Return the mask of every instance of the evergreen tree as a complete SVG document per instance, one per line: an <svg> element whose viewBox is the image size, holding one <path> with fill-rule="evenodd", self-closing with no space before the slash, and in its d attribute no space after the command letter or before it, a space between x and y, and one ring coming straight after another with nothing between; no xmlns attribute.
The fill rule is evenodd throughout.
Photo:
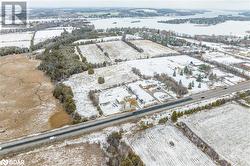
<svg viewBox="0 0 250 166"><path fill-rule="evenodd" d="M183 70L181 70L180 75L183 76Z"/></svg>
<svg viewBox="0 0 250 166"><path fill-rule="evenodd" d="M201 83L199 83L198 88L201 88Z"/></svg>
<svg viewBox="0 0 250 166"><path fill-rule="evenodd" d="M175 110L172 114L171 119L173 122L176 122L178 117L177 118L177 114Z"/></svg>
<svg viewBox="0 0 250 166"><path fill-rule="evenodd" d="M196 80L198 82L202 82L202 78L201 74L199 74Z"/></svg>
<svg viewBox="0 0 250 166"><path fill-rule="evenodd" d="M176 77L176 70L174 70L173 76Z"/></svg>
<svg viewBox="0 0 250 166"><path fill-rule="evenodd" d="M190 91L192 88L192 83L189 83L188 88Z"/></svg>

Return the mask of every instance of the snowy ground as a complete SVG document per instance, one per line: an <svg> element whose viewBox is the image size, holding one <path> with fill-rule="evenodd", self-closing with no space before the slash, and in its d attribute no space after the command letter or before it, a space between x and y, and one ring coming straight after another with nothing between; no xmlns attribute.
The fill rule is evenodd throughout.
<svg viewBox="0 0 250 166"><path fill-rule="evenodd" d="M152 76L156 73L160 74L165 73L174 78L178 82L181 80L184 86L188 87L189 83L193 81L195 86L189 91L188 95L211 89L220 86L233 85L243 80L243 79L221 71L213 67L212 70L220 80L216 81L212 84L208 78L204 78L201 84L201 88L197 87L199 83L196 80L198 74L204 75L204 73L197 68L200 65L204 63L188 56L182 55L184 56L176 56L157 58L130 61L107 67L96 69L94 75L89 75L85 72L80 74L73 75L70 79L64 83L72 87L74 93L77 109L80 115L87 117L97 116L98 112L96 107L94 107L88 96L89 90L101 90L105 94L100 93L100 95L110 95L110 98L116 98L119 93L121 92L119 88L113 89L111 88L115 85L124 83L130 89L129 94L137 96L137 100L139 108L147 107L151 105L164 102L176 97L176 95L161 83L156 81L152 83L148 80L142 80L132 72L132 67L138 68L143 75ZM114 99L108 105L102 97L100 103L104 103L101 106L105 115L109 115L121 112L122 105L118 104ZM180 71L187 65L193 72L193 76L180 75ZM98 84L97 80L99 76L103 76L106 82L102 85ZM173 77L174 70L176 70L176 77ZM105 92L106 89L110 89L106 92ZM193 65L190 65L192 61Z"/></svg>
<svg viewBox="0 0 250 166"><path fill-rule="evenodd" d="M102 110L104 115L106 116L112 114L120 113L125 110L125 105L126 104L122 103L126 101L124 100L126 97L130 98L134 95L130 93L129 92L126 87L122 86L120 87L113 88L106 90L102 91L99 95L99 99L101 110Z"/></svg>
<svg viewBox="0 0 250 166"><path fill-rule="evenodd" d="M84 39L78 40L74 42L75 44L78 43L78 44L88 42L92 42L90 41L94 42L98 42L96 43L101 42L116 41L121 40L122 38L122 36L111 36L113 37L108 37L93 39ZM126 35L126 39L131 40L136 40L141 39L140 37L132 35Z"/></svg>
<svg viewBox="0 0 250 166"><path fill-rule="evenodd" d="M93 64L106 62L110 62L110 59L104 55L104 53L95 45L97 44L90 44L88 45L80 45L79 47L83 56L86 57L86 58L88 62Z"/></svg>
<svg viewBox="0 0 250 166"><path fill-rule="evenodd" d="M98 89L99 90L106 89L118 84L135 81L136 80L140 78L134 74L133 74L128 65L124 64L122 65L116 65L98 69L95 70L95 74L89 76L87 72L86 72L79 74L74 75L64 82L67 85L71 86L72 89L74 94L74 99L76 102L77 111L78 111L80 115L87 117L95 116L99 115L97 110L93 105L88 96L89 91L92 90ZM104 77L105 81L105 83L100 85L97 81L99 76ZM112 114L112 109L111 112Z"/></svg>
<svg viewBox="0 0 250 166"><path fill-rule="evenodd" d="M121 41L112 41L114 42L109 42L99 43L99 44L104 50L106 52L110 55L109 56L113 62L120 59L123 60L130 60L142 58L145 56L138 52L134 49L126 44L125 42Z"/></svg>
<svg viewBox="0 0 250 166"><path fill-rule="evenodd" d="M186 87L188 87L189 83L193 81L194 81L194 88L188 91L191 93L195 93L213 88L215 87L213 86L219 86L232 85L237 83L238 82L242 81L244 80L240 78L231 74L226 73L214 68L212 70L213 73L216 73L217 77L219 77L224 80L218 81L212 85L208 78L204 78L202 83L201 84L201 88L198 88L198 83L196 80L197 76L200 74L204 77L204 73L198 69L199 65L205 64L203 62L191 57L184 55L180 56L175 56L158 58L139 60L131 61L127 62L128 66L134 67L140 70L142 74L149 76L154 76L155 73L160 74L165 73L174 78L178 83L181 79L182 84ZM193 74L192 76L185 76L185 73L182 77L179 72L184 69L185 66L187 66L192 70ZM173 77L173 73L176 69L176 77Z"/></svg>
<svg viewBox="0 0 250 166"><path fill-rule="evenodd" d="M150 166L152 165L157 166L161 166L165 165L170 166L202 166L200 165L206 166L215 165L211 159L203 153L182 134L179 130L172 126L168 125L161 125L154 127L141 132L134 135L128 136L127 141L137 155L139 155L142 160L146 166ZM171 141L173 144L175 145L171 145Z"/></svg>
<svg viewBox="0 0 250 166"><path fill-rule="evenodd" d="M36 44L40 42L42 42L48 39L59 36L64 32L64 28L67 32L71 33L73 29L73 27L58 27L54 28L49 28L44 30L38 31L36 33L34 40L34 44Z"/></svg>
<svg viewBox="0 0 250 166"><path fill-rule="evenodd" d="M185 122L192 130L206 142L215 149L216 152L223 156L223 157L234 165L238 165L245 166L250 165L250 141L249 143L250 137L250 110L237 104L230 103L225 105L221 107L210 110L200 112L190 116L181 118L181 121Z"/></svg>
<svg viewBox="0 0 250 166"><path fill-rule="evenodd" d="M121 41L121 36L118 36L114 37L110 37L95 39L90 39L80 40L74 43L93 41L97 41L98 43L104 50L103 52L94 44L80 45L79 47L81 50L82 54L86 57L88 62L95 64L96 63L110 62L114 62L117 60L133 60L145 58L149 58L154 57L167 55L172 54L178 54L177 52L167 47L165 47L159 44L146 40L131 40L131 42L135 44L140 48L141 48L145 51L142 53L137 52L136 50L125 43L125 42ZM136 39L139 37L133 36L127 36L128 39ZM108 53L108 57L104 55L104 51Z"/></svg>
<svg viewBox="0 0 250 166"><path fill-rule="evenodd" d="M147 86L156 86L160 83L159 82L152 80L142 80L144 81L139 81L132 83L128 84L127 86L130 90L131 91L135 94L138 100L138 104L139 104L141 108L146 107L160 103L148 92L147 91Z"/></svg>
<svg viewBox="0 0 250 166"><path fill-rule="evenodd" d="M11 46L15 46L23 48L29 48L30 46L31 40L33 33L34 32L22 32L20 33L14 33L4 34L0 34L0 47Z"/></svg>
<svg viewBox="0 0 250 166"><path fill-rule="evenodd" d="M130 41L140 48L142 48L144 51L144 55L145 53L146 57L150 57L161 56L171 54L177 54L179 53L169 48L156 43L148 40L133 40L135 41Z"/></svg>
<svg viewBox="0 0 250 166"><path fill-rule="evenodd" d="M226 65L229 65L236 68L236 69L241 71L250 76L250 68L249 68L246 66L250 65L250 60L246 59L243 59L235 57L231 55L219 52L205 52L207 53L203 54L203 57L208 60L212 60ZM244 64L246 67L247 68L244 68Z"/></svg>
<svg viewBox="0 0 250 166"><path fill-rule="evenodd" d="M217 62L229 65L234 64L245 62L247 61L242 59L241 59L231 56L230 55L219 52L205 52L207 53L203 54L203 57L207 59L217 61Z"/></svg>

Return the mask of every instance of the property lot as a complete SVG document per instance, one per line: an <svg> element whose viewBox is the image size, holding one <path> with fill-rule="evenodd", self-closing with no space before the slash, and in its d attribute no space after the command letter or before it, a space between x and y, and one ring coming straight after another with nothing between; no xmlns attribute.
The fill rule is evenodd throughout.
<svg viewBox="0 0 250 166"><path fill-rule="evenodd" d="M193 132L194 132L202 139L212 147L218 153L224 158L228 161L234 165L246 166L250 165L250 133L250 112L249 108L246 108L237 104L231 103L225 105L221 107L210 110L200 112L182 119L181 120L189 126Z"/></svg>
<svg viewBox="0 0 250 166"><path fill-rule="evenodd" d="M161 126L154 127L141 132L134 135L128 136L127 141L137 155L141 156L140 157L146 165L155 165L159 166L163 165L174 166L202 166L200 165L207 166L211 166L215 165L212 160L201 151L184 136L179 130L172 126L168 125L159 125Z"/></svg>

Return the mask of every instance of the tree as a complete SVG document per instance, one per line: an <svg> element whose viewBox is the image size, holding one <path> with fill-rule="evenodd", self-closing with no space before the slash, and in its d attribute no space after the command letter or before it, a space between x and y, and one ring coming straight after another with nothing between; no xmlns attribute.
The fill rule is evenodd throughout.
<svg viewBox="0 0 250 166"><path fill-rule="evenodd" d="M196 86L194 85L194 81L192 81L192 87Z"/></svg>
<svg viewBox="0 0 250 166"><path fill-rule="evenodd" d="M165 118L161 118L158 123L160 124L164 124L168 121L168 117L163 117Z"/></svg>
<svg viewBox="0 0 250 166"><path fill-rule="evenodd" d="M93 68L89 68L88 71L89 76L90 75L94 74L94 72Z"/></svg>
<svg viewBox="0 0 250 166"><path fill-rule="evenodd" d="M193 73L191 69L190 69L188 73L189 75L193 75Z"/></svg>
<svg viewBox="0 0 250 166"><path fill-rule="evenodd" d="M198 88L201 88L201 83L199 83Z"/></svg>
<svg viewBox="0 0 250 166"><path fill-rule="evenodd" d="M199 74L196 80L198 82L202 82L202 78L201 74Z"/></svg>
<svg viewBox="0 0 250 166"><path fill-rule="evenodd" d="M105 83L105 79L102 77L98 77L98 83L100 84L104 84Z"/></svg>
<svg viewBox="0 0 250 166"><path fill-rule="evenodd" d="M180 79L179 83L180 87L182 85L182 81Z"/></svg>
<svg viewBox="0 0 250 166"><path fill-rule="evenodd" d="M192 88L192 83L189 83L188 88L190 91Z"/></svg>
<svg viewBox="0 0 250 166"><path fill-rule="evenodd" d="M177 115L176 111L175 110L172 114L171 119L173 122L176 122L178 118Z"/></svg>
<svg viewBox="0 0 250 166"><path fill-rule="evenodd" d="M174 70L173 77L176 77L176 70Z"/></svg>
<svg viewBox="0 0 250 166"><path fill-rule="evenodd" d="M181 70L180 75L183 76L183 70Z"/></svg>
<svg viewBox="0 0 250 166"><path fill-rule="evenodd" d="M188 74L189 71L187 66L185 66L184 71L185 74Z"/></svg>
<svg viewBox="0 0 250 166"><path fill-rule="evenodd" d="M126 158L121 161L121 166L134 166L133 162L128 158Z"/></svg>

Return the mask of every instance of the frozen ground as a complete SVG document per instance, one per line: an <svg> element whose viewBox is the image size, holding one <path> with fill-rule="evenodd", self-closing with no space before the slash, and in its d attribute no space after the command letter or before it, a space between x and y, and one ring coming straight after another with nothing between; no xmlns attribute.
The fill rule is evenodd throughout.
<svg viewBox="0 0 250 166"><path fill-rule="evenodd" d="M126 62L129 66L134 67L140 70L142 74L146 75L147 76L154 76L155 73L160 74L164 73L172 77L178 82L181 80L182 84L186 87L188 87L189 83L194 81L194 87L190 90L188 91L191 93L195 93L213 88L215 86L222 86L235 84L239 82L244 80L240 78L231 74L226 73L219 70L215 68L212 69L212 72L216 74L217 76L218 77L222 79L222 81L218 81L216 82L212 85L208 78L204 78L202 83L201 84L201 88L197 88L199 83L195 80L200 73L203 77L205 73L204 73L198 69L199 65L205 64L203 62L194 58L184 55L180 55L182 56L175 56L158 58L139 60L132 61ZM192 76L186 76L185 73L182 77L179 72L184 69L185 66L187 66L192 70L193 74ZM176 77L173 77L173 74L176 69Z"/></svg>
<svg viewBox="0 0 250 166"><path fill-rule="evenodd" d="M215 149L216 152L223 156L223 157L234 165L246 166L250 165L250 127L249 129L250 123L250 110L237 104L230 103L218 108L213 109L211 110L203 111L187 117L182 117L181 121L185 122L192 130L206 142Z"/></svg>
<svg viewBox="0 0 250 166"><path fill-rule="evenodd" d="M121 41L112 41L114 42L109 42L99 43L99 44L104 50L105 51L109 54L109 56L113 62L116 60L130 60L142 58L144 57L144 55L138 52L134 49L126 44L125 42Z"/></svg>
<svg viewBox="0 0 250 166"><path fill-rule="evenodd" d="M64 32L64 28L67 32L72 32L73 28L74 27L58 27L54 28L49 28L44 30L38 31L36 33L34 40L34 44L38 44L36 43L42 42L48 39L59 36Z"/></svg>
<svg viewBox="0 0 250 166"><path fill-rule="evenodd" d="M159 44L146 40L131 40L131 42L135 44L140 48L141 48L145 51L142 53L137 52L136 50L125 43L125 42L121 41L121 37L117 36L118 37L110 37L95 39L91 39L81 40L77 42L96 41L100 42L98 44L104 49L103 53L95 44L80 45L79 47L81 50L82 54L86 57L88 62L93 63L113 62L117 60L134 60L144 58L148 58L167 55L172 54L178 54L177 52L167 47L165 47ZM136 36L127 36L128 39L136 39ZM108 52L108 56L104 56L104 52Z"/></svg>
<svg viewBox="0 0 250 166"><path fill-rule="evenodd" d="M247 60L240 59L226 54L219 52L205 52L207 53L203 54L203 57L207 59L217 61L217 62L229 65L234 64L245 62L247 62Z"/></svg>
<svg viewBox="0 0 250 166"><path fill-rule="evenodd" d="M96 69L94 75L88 75L86 72L72 76L69 80L64 83L72 87L74 93L77 109L80 115L87 117L98 116L98 112L96 107L94 107L88 96L89 90L103 90L111 88L107 94L113 96L110 98L115 98L116 94L114 93L119 93L119 87L118 91L111 89L115 85L125 83L132 83L125 86L130 87L132 94L138 96L137 101L140 108L166 101L171 98L173 98L177 95L170 91L161 83L148 83L144 80L137 81L141 78L132 72L132 67L138 68L143 75L152 76L156 73L160 74L165 73L174 78L178 83L181 79L183 86L189 87L189 83L194 82L194 87L190 90L188 94L196 93L214 88L220 86L233 85L243 80L243 79L221 71L213 67L212 70L220 80L212 82L208 78L204 78L199 89L198 85L200 84L195 80L200 73L204 77L204 73L198 69L198 66L204 63L196 59L184 55L182 56L176 56L157 58L130 61L107 67ZM103 109L104 115L108 115L120 112L121 104L112 105L117 101L106 104L102 105ZM193 72L193 76L180 75L180 71L187 65ZM99 85L97 80L100 75L105 78L105 84ZM174 70L176 70L176 77L173 77ZM143 85L147 88L142 88Z"/></svg>
<svg viewBox="0 0 250 166"><path fill-rule="evenodd" d="M80 115L87 117L95 116L99 115L96 109L93 105L88 96L89 91L92 90L98 89L99 90L106 89L118 84L135 81L136 80L140 78L134 74L133 74L129 66L125 64L121 64L123 65L116 65L98 69L95 70L95 74L89 76L87 72L86 72L79 74L74 75L64 82L67 85L71 86L72 89L74 94L74 98L76 102L77 111L78 111ZM97 80L99 76L104 77L106 83L102 84L98 84Z"/></svg>
<svg viewBox="0 0 250 166"><path fill-rule="evenodd" d="M100 106L102 111L105 116L112 114L120 113L125 110L125 104L124 104L126 96L127 98L131 98L133 96L132 94L128 92L127 88L124 86L119 87L113 88L100 92L99 97Z"/></svg>
<svg viewBox="0 0 250 166"><path fill-rule="evenodd" d="M113 41L117 41L122 39L122 36L110 36L112 37L108 37L93 39L83 39L75 41L74 43L78 43L81 44L79 43L92 42L90 41L95 42L104 42ZM126 39L132 40L141 39L140 37L132 35L126 35Z"/></svg>
<svg viewBox="0 0 250 166"><path fill-rule="evenodd" d="M202 166L200 165L206 166L215 165L211 159L202 152L182 134L179 130L172 126L168 125L160 125L155 127L154 127L133 135L128 136L127 141L137 155L139 155L142 160L146 166L150 166L152 165L157 166L161 166L165 165L170 166ZM171 142L173 143L171 146Z"/></svg>
<svg viewBox="0 0 250 166"><path fill-rule="evenodd" d="M133 40L135 41L130 41L140 48L142 48L144 51L144 53L146 57L150 57L161 56L171 54L177 54L179 53L169 48L156 43L148 40Z"/></svg>
<svg viewBox="0 0 250 166"><path fill-rule="evenodd" d="M31 39L33 34L33 32L22 32L20 33L14 33L4 34L0 34L0 47L13 46L15 46L23 48L29 48L30 46Z"/></svg>
<svg viewBox="0 0 250 166"><path fill-rule="evenodd" d="M250 65L250 60L246 59L238 58L234 56L227 54L219 52L205 52L207 53L203 54L203 57L208 60L212 60L226 65L229 65L240 71L241 71L250 76L250 68L247 68L247 65ZM246 67L243 66L245 65Z"/></svg>
<svg viewBox="0 0 250 166"><path fill-rule="evenodd" d="M83 56L86 57L86 58L88 62L93 64L106 62L110 62L110 59L104 55L104 53L95 45L97 44L90 44L88 45L80 45L79 47Z"/></svg>
<svg viewBox="0 0 250 166"><path fill-rule="evenodd" d="M145 90L148 88L143 88L143 86L150 86L155 84L156 85L159 83L157 82L152 80L151 82L145 81L136 81L138 82L131 83L127 85L130 90L135 94L138 99L138 104L139 104L141 108L150 106L158 103L156 99Z"/></svg>

